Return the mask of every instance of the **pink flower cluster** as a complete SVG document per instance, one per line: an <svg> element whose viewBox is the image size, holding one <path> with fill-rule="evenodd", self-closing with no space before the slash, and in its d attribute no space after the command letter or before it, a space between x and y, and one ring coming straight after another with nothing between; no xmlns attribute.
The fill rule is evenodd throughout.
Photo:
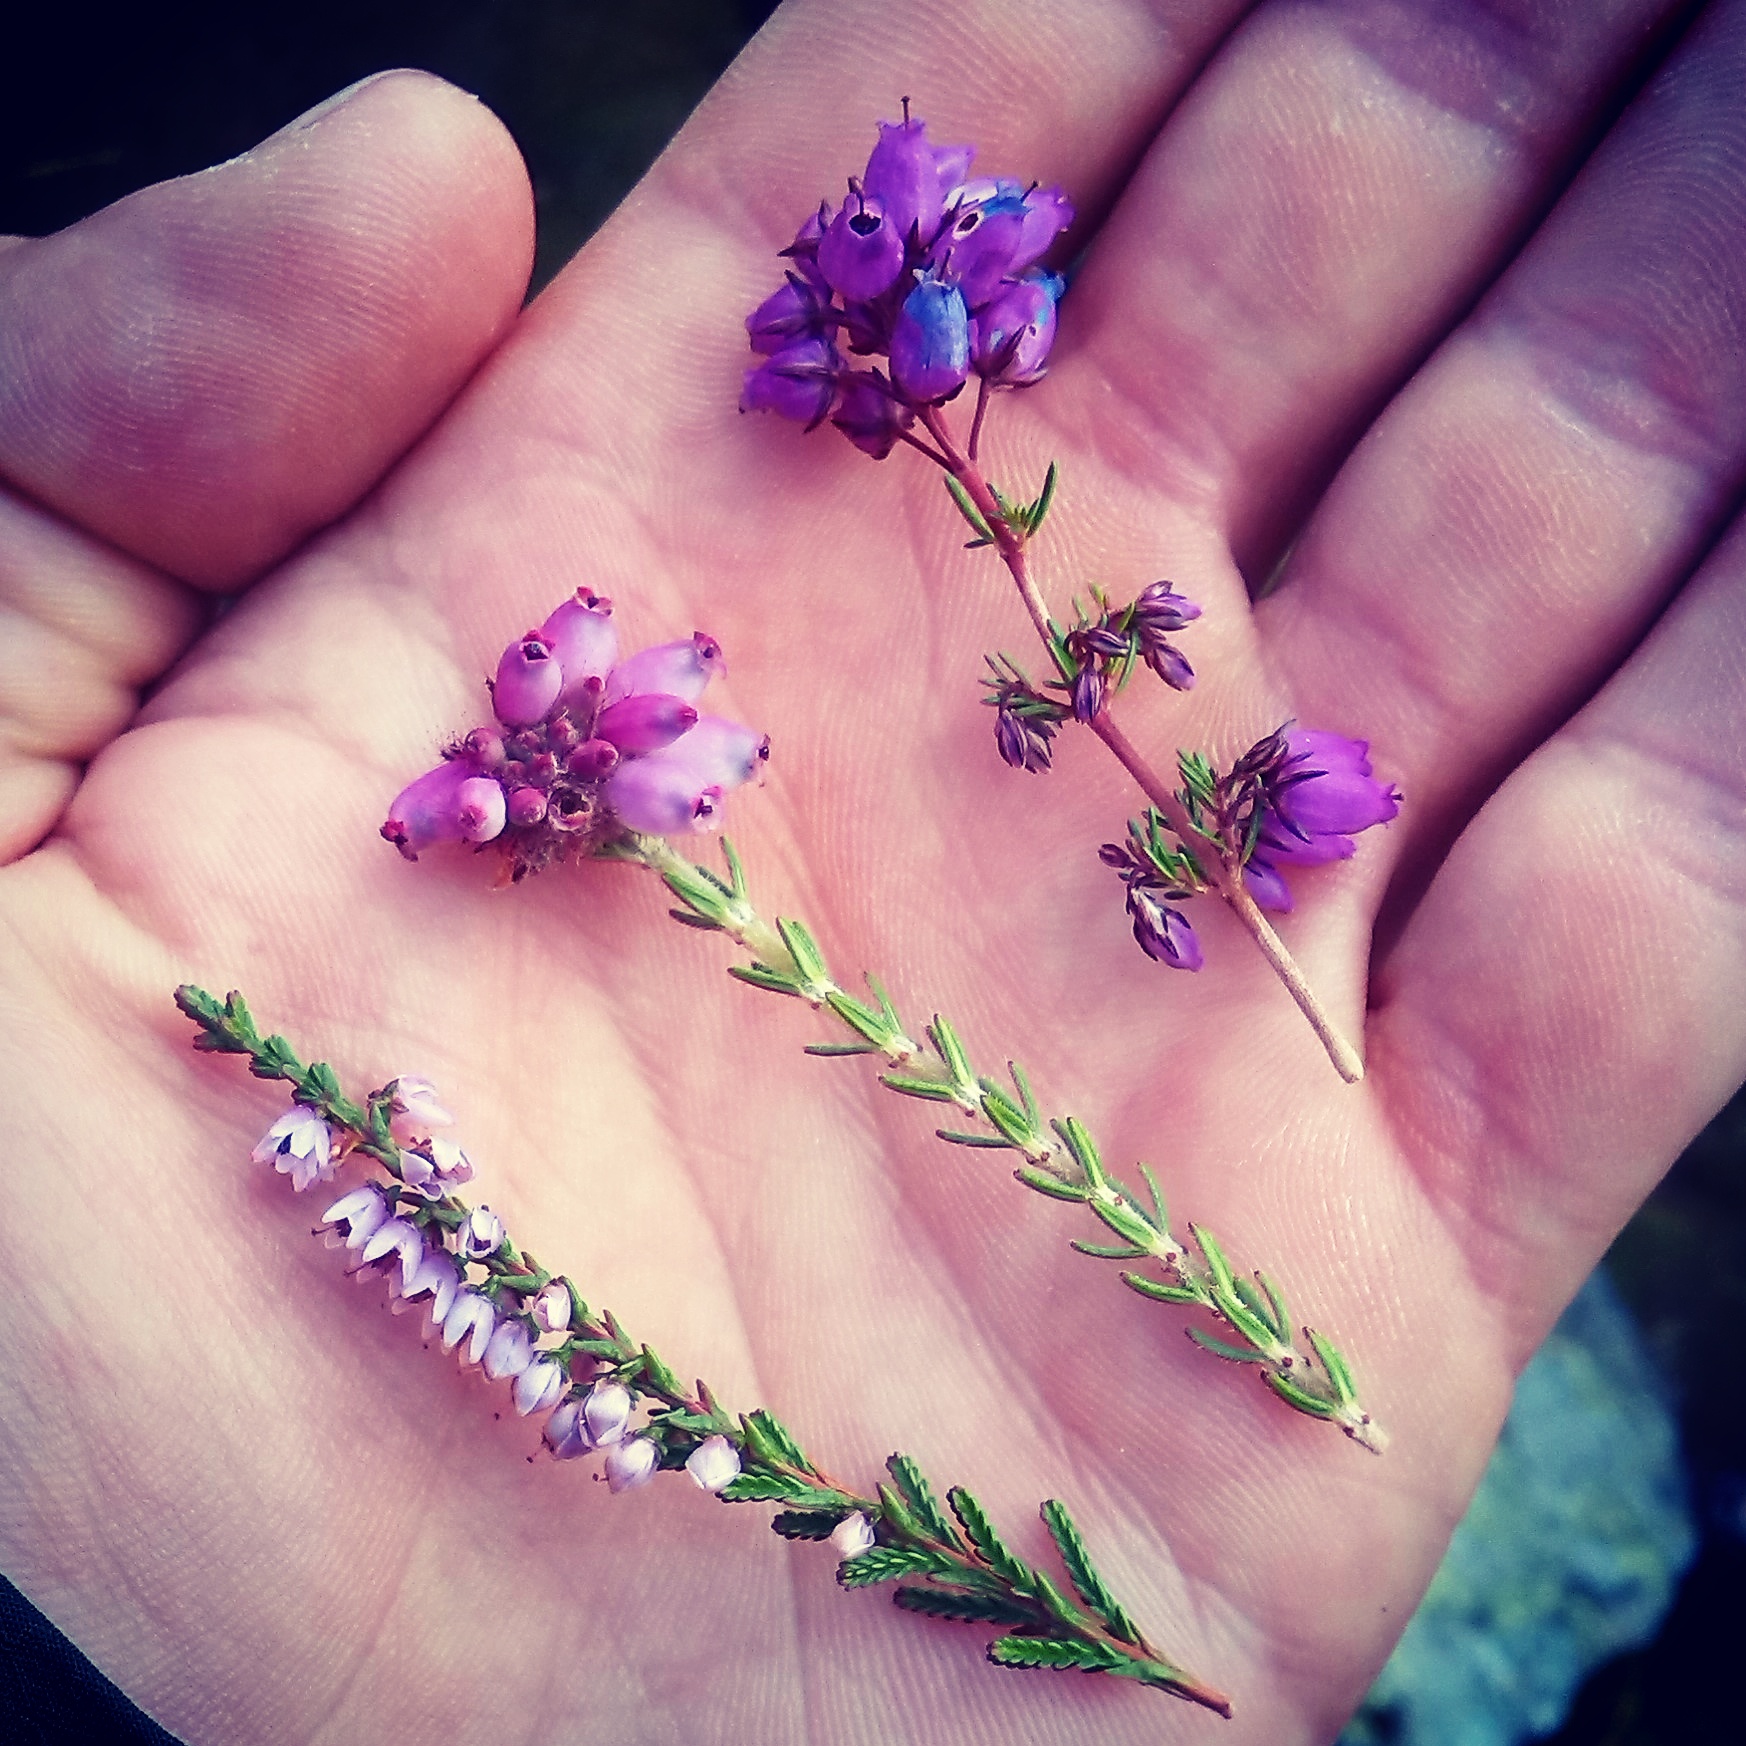
<svg viewBox="0 0 1746 1746"><path fill-rule="evenodd" d="M516 880L572 853L591 853L625 830L655 835L679 835L718 828L725 795L760 772L769 752L769 736L725 718L700 714L697 705L711 678L726 669L720 645L701 631L684 640L647 648L620 661L610 601L583 589L505 650L490 685L496 719L443 748L443 762L411 783L396 797L380 833L409 860L435 844L460 841L498 849Z"/></svg>

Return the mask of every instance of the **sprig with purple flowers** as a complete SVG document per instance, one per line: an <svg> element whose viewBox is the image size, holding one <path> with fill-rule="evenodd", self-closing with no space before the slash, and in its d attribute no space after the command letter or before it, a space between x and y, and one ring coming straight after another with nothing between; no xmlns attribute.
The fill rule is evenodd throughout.
<svg viewBox="0 0 1746 1746"><path fill-rule="evenodd" d="M953 1145L1017 1153L1016 1180L1046 1197L1083 1206L1117 1239L1114 1244L1075 1239L1071 1246L1085 1255L1125 1263L1154 1263L1162 1278L1123 1266L1121 1282L1148 1300L1206 1310L1220 1330L1218 1336L1191 1325L1189 1339L1221 1359L1255 1366L1263 1384L1294 1410L1335 1425L1360 1446L1381 1454L1388 1438L1361 1403L1351 1368L1333 1343L1307 1325L1299 1347L1283 1291L1266 1273L1237 1274L1213 1233L1191 1223L1186 1239L1173 1232L1159 1182L1148 1164L1137 1165L1147 1190L1140 1194L1109 1171L1090 1132L1076 1117L1044 1118L1024 1068L1009 1061L1010 1087L976 1070L955 1028L937 1013L918 1042L877 979L867 976L872 1002L859 999L835 979L812 931L794 918L765 919L752 904L741 861L725 838L726 878L692 862L659 837L626 837L609 853L655 870L683 907L669 913L690 927L725 933L751 955L751 963L730 966L729 973L749 985L802 1000L840 1023L845 1038L806 1046L814 1056L878 1055L885 1065L878 1082L902 1096L950 1106L958 1125L936 1129L937 1137ZM1131 902L1151 901L1136 871Z"/></svg>
<svg viewBox="0 0 1746 1746"><path fill-rule="evenodd" d="M1064 623L1052 613L1030 569L1028 547L1050 513L1059 474L1053 462L1034 501L1008 496L976 464L986 418L996 394L1033 385L1045 375L1066 282L1042 263L1075 212L1061 188L969 176L973 147L935 145L905 99L903 121L880 124L878 144L839 208L823 202L784 251L786 280L745 322L758 362L745 376L741 410L770 410L814 429L828 419L859 449L879 460L905 444L937 464L977 547L994 547L1011 575L1052 671L1036 682L1006 653L988 656L997 749L1009 766L1038 775L1051 767L1053 736L1069 722L1089 727L1127 770L1149 801L1140 858L1105 858L1121 874L1136 940L1151 958L1175 969L1200 970L1205 956L1182 906L1195 895L1214 893L1234 912L1296 1000L1342 1077L1355 1082L1364 1070L1263 912L1293 907L1282 867L1306 867L1351 854L1353 834L1395 816L1400 794L1372 774L1366 742L1287 726L1249 747L1222 776L1206 758L1179 755L1185 786L1171 787L1117 725L1109 705L1140 665L1178 692L1193 687L1195 671L1172 638L1200 615L1200 607L1160 580L1121 605L1099 590ZM967 438L960 444L945 410L974 379L977 390Z"/></svg>
<svg viewBox="0 0 1746 1746"><path fill-rule="evenodd" d="M614 1495L643 1486L665 1471L685 1471L698 1487L724 1501L779 1504L771 1527L786 1539L827 1542L838 1557L837 1580L846 1590L893 1582L896 1605L920 1615L995 1627L987 1655L997 1666L1102 1672L1165 1691L1228 1716L1229 1700L1156 1652L1111 1592L1064 1505L1049 1499L1040 1513L1061 1557L1067 1587L1012 1552L974 1496L962 1487L947 1491L945 1508L913 1459L895 1453L871 1495L845 1485L816 1464L768 1410L732 1414L701 1379L689 1390L654 1350L632 1338L610 1311L594 1312L569 1279L553 1275L516 1244L488 1206L468 1207L454 1192L474 1171L459 1147L437 1131L454 1123L428 1081L404 1076L354 1101L325 1063L303 1064L282 1036L262 1036L239 993L221 1000L186 984L175 992L176 1005L197 1027L195 1049L243 1056L255 1077L288 1083L295 1101L252 1151L256 1163L272 1163L300 1193L329 1180L349 1158L366 1159L380 1170L326 1208L318 1228L356 1279L382 1278L392 1310L421 1312L424 1338L508 1389L518 1416L543 1416L542 1445L558 1461L603 1454L602 1475Z"/></svg>

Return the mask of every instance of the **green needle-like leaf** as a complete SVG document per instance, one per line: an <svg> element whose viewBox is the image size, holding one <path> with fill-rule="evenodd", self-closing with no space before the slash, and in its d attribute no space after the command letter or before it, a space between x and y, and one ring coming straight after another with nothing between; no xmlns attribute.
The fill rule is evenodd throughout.
<svg viewBox="0 0 1746 1746"><path fill-rule="evenodd" d="M1080 1253L1099 1258L1125 1260L1140 1258L1146 1254L1146 1250L1130 1243L1118 1245L1107 1245L1092 1243L1074 1238L1069 1245Z"/></svg>
<svg viewBox="0 0 1746 1746"><path fill-rule="evenodd" d="M886 1466L895 1484L916 1516L932 1537L953 1548L961 1548L963 1543L954 1525L940 1505L929 1482L913 1459L901 1453L895 1453L888 1458Z"/></svg>
<svg viewBox="0 0 1746 1746"><path fill-rule="evenodd" d="M942 1128L934 1130L937 1138L950 1143L975 1148L1008 1150L1013 1149L1013 1143L1002 1136L968 1133Z"/></svg>
<svg viewBox="0 0 1746 1746"><path fill-rule="evenodd" d="M930 1575L951 1567L950 1562L923 1550L894 1547L876 1546L839 1563L836 1580L845 1588L863 1587L908 1576Z"/></svg>
<svg viewBox="0 0 1746 1746"><path fill-rule="evenodd" d="M1096 1613L1114 1635L1126 1642L1139 1643L1139 1634L1131 1619L1110 1592L1094 1565L1080 1533L1065 1507L1057 1500L1048 1500L1041 1507L1041 1516L1059 1550L1070 1581L1082 1601Z"/></svg>
<svg viewBox="0 0 1746 1746"><path fill-rule="evenodd" d="M1356 1404L1357 1394L1355 1383L1344 1358L1334 1347L1313 1329L1306 1328L1305 1333L1327 1373L1337 1400L1342 1407L1349 1407Z"/></svg>
<svg viewBox="0 0 1746 1746"><path fill-rule="evenodd" d="M1090 1199L1092 1191L1081 1185L1065 1182L1043 1170L1025 1164L1013 1172L1017 1179L1034 1190L1060 1200L1083 1203Z"/></svg>
<svg viewBox="0 0 1746 1746"><path fill-rule="evenodd" d="M758 963L748 965L730 965L727 972L737 979L756 987L787 995L800 996L804 990L792 977Z"/></svg>
<svg viewBox="0 0 1746 1746"><path fill-rule="evenodd" d="M887 1087L904 1095L935 1101L956 1102L957 1098L952 1086L936 1080L921 1079L911 1075L883 1074L879 1079Z"/></svg>
<svg viewBox="0 0 1746 1746"><path fill-rule="evenodd" d="M835 1057L879 1052L877 1045L866 1042L849 1043L845 1042L827 1042L804 1045L804 1051L810 1055L821 1057Z"/></svg>
<svg viewBox="0 0 1746 1746"><path fill-rule="evenodd" d="M943 481L960 512L979 538L979 543L993 544L994 536L986 520L957 479L948 474Z"/></svg>
<svg viewBox="0 0 1746 1746"><path fill-rule="evenodd" d="M828 1539L843 1519L841 1515L826 1511L782 1511L772 1518L771 1525L773 1531L785 1538L819 1541Z"/></svg>
<svg viewBox="0 0 1746 1746"><path fill-rule="evenodd" d="M1088 1671L1107 1671L1121 1659L1114 1651L1096 1643L1027 1636L1009 1635L997 1639L988 1647L988 1659L999 1665L1024 1668L1080 1669Z"/></svg>
<svg viewBox="0 0 1746 1746"><path fill-rule="evenodd" d="M892 1598L899 1608L933 1617L968 1622L990 1623L1004 1627L1035 1622L1031 1610L997 1596L939 1588L906 1585L897 1589Z"/></svg>
<svg viewBox="0 0 1746 1746"><path fill-rule="evenodd" d="M1310 1416L1326 1419L1333 1417L1338 1409L1333 1402L1314 1395L1277 1372L1270 1370L1265 1374L1265 1381L1282 1400L1295 1409Z"/></svg>
<svg viewBox="0 0 1746 1746"><path fill-rule="evenodd" d="M1201 1329L1191 1327L1185 1331L1194 1342L1215 1355L1233 1362L1246 1363L1265 1362L1264 1354L1256 1351L1237 1347L1205 1333Z"/></svg>
<svg viewBox="0 0 1746 1746"><path fill-rule="evenodd" d="M1028 1567L1012 1555L999 1536L977 1499L963 1487L948 1491L948 1503L972 1544L998 1576L1020 1594L1029 1595L1034 1592L1033 1574Z"/></svg>

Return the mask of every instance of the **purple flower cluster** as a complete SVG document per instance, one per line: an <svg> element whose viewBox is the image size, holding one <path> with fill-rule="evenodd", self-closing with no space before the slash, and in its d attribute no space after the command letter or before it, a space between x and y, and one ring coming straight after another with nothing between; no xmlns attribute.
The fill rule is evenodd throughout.
<svg viewBox="0 0 1746 1746"><path fill-rule="evenodd" d="M763 360L746 374L741 410L770 410L814 428L828 417L860 449L878 459L888 455L920 410L949 401L973 375L991 386L1021 387L1041 378L1055 336L1056 310L1065 282L1037 265L1075 213L1063 191L992 179L966 180L974 148L931 145L924 122L908 116L901 123L883 123L866 168L838 210L823 202L783 253L791 264L784 284L746 319L752 347ZM886 359L890 371L850 365L842 347L855 357Z"/></svg>
<svg viewBox="0 0 1746 1746"><path fill-rule="evenodd" d="M1243 869L1244 884L1261 908L1289 913L1294 901L1281 869L1319 865L1354 855L1356 834L1394 819L1403 799L1397 786L1380 781L1373 775L1368 743L1323 731L1291 727L1277 736L1281 747L1258 778L1263 804L1253 851Z"/></svg>
<svg viewBox="0 0 1746 1746"><path fill-rule="evenodd" d="M398 794L380 833L412 861L422 849L447 841L497 846L517 880L568 854L591 852L622 830L674 836L717 827L725 794L759 772L769 753L768 737L737 722L699 714L696 706L711 678L726 669L720 645L703 632L620 659L610 602L583 589L504 651L491 687L496 720L445 746L441 763Z"/></svg>

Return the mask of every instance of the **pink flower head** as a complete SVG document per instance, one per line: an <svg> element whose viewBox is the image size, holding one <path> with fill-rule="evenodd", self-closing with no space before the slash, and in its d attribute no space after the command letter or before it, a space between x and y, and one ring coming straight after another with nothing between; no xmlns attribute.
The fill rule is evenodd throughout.
<svg viewBox="0 0 1746 1746"><path fill-rule="evenodd" d="M301 1193L319 1181L331 1181L337 1167L332 1152L332 1133L328 1122L312 1107L299 1102L278 1119L252 1150L251 1157L258 1163L273 1162L277 1171L291 1176L294 1190Z"/></svg>
<svg viewBox="0 0 1746 1746"><path fill-rule="evenodd" d="M841 1558L846 1559L857 1557L871 1548L875 1542L874 1531L865 1514L858 1511L845 1517L838 1523L829 1536L831 1545Z"/></svg>
<svg viewBox="0 0 1746 1746"><path fill-rule="evenodd" d="M658 1469L659 1451L650 1439L639 1436L613 1445L606 1454L605 1471L610 1490L614 1495L646 1484Z"/></svg>
<svg viewBox="0 0 1746 1746"><path fill-rule="evenodd" d="M687 1458L685 1465L698 1487L712 1494L720 1494L741 1472L741 1461L737 1450L723 1435L715 1434L705 1439Z"/></svg>

